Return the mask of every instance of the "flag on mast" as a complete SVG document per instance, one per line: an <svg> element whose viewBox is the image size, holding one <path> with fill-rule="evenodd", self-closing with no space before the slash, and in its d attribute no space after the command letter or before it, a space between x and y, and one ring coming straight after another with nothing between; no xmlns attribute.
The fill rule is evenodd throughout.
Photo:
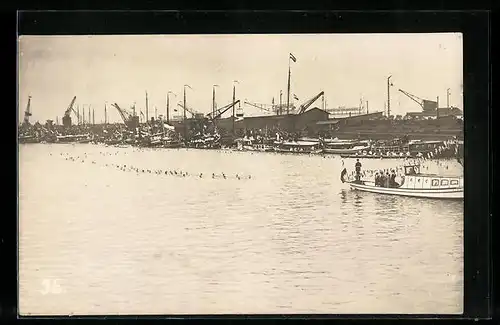
<svg viewBox="0 0 500 325"><path fill-rule="evenodd" d="M297 60L293 54L291 52L290 55L290 59L295 62L297 61Z"/></svg>

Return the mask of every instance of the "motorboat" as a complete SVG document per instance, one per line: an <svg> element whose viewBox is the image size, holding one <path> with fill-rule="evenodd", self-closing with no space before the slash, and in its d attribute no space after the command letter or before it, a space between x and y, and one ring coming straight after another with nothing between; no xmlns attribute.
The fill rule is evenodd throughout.
<svg viewBox="0 0 500 325"><path fill-rule="evenodd" d="M400 184L393 186L381 186L372 181L345 179L346 173L345 168L342 172L341 179L344 182L349 183L351 189L362 191L382 194L424 198L443 199L464 199L464 185L463 176L452 177L420 173L420 164L404 165L404 174L401 178Z"/></svg>

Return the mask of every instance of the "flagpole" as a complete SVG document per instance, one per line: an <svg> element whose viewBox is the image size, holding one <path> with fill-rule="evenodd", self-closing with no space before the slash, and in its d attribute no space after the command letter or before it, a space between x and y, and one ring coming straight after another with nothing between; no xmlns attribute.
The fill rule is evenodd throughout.
<svg viewBox="0 0 500 325"><path fill-rule="evenodd" d="M184 104L183 109L183 113L184 131L184 141L186 141L187 133L186 116L186 86L184 86L183 91L183 104Z"/></svg>
<svg viewBox="0 0 500 325"><path fill-rule="evenodd" d="M232 110L232 127L233 137L235 134L235 85L233 82L233 93Z"/></svg>
<svg viewBox="0 0 500 325"><path fill-rule="evenodd" d="M287 114L289 114L289 110L290 92L290 79L291 75L290 62L291 58L289 54L289 67L288 76L287 93Z"/></svg>
<svg viewBox="0 0 500 325"><path fill-rule="evenodd" d="M387 79L387 98L388 96L387 103L387 118L391 117L390 116L390 80L392 76L391 74Z"/></svg>

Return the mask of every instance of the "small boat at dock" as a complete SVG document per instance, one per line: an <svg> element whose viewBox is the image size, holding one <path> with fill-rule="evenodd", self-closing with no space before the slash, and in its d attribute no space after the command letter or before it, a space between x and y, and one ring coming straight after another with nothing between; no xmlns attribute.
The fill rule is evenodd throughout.
<svg viewBox="0 0 500 325"><path fill-rule="evenodd" d="M33 143L38 143L41 141L36 136L26 135L21 135L23 136L19 136L19 142L20 144Z"/></svg>
<svg viewBox="0 0 500 325"><path fill-rule="evenodd" d="M362 191L382 194L435 199L464 199L464 186L463 177L453 177L428 174L424 174L420 173L420 164L404 165L404 176L401 177L401 183L396 186L381 186L372 181L361 180L345 181L345 168L341 176L341 180L349 184L352 189Z"/></svg>
<svg viewBox="0 0 500 325"><path fill-rule="evenodd" d="M290 141L280 142L276 141L274 144L274 151L284 153L320 153L322 151L318 142L306 141Z"/></svg>
<svg viewBox="0 0 500 325"><path fill-rule="evenodd" d="M341 158L350 158L377 159L403 159L407 157L409 156L402 153L403 152L395 153L390 153L390 152L383 154L379 154L371 152L365 153L367 152L360 152L362 153L350 154L340 154Z"/></svg>
<svg viewBox="0 0 500 325"><path fill-rule="evenodd" d="M59 143L87 143L91 141L89 134L79 134L75 135L58 135L56 138L56 142Z"/></svg>
<svg viewBox="0 0 500 325"><path fill-rule="evenodd" d="M253 144L249 145L244 145L242 146L242 150L247 151L267 152L269 152L273 151L273 147L266 144Z"/></svg>
<svg viewBox="0 0 500 325"><path fill-rule="evenodd" d="M330 141L323 141L323 152L329 154L355 154L370 149L370 145L368 141L359 141L339 140L334 142Z"/></svg>

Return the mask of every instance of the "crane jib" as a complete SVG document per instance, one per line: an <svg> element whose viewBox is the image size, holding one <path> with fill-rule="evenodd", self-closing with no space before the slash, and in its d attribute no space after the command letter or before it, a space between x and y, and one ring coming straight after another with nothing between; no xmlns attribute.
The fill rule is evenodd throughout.
<svg viewBox="0 0 500 325"><path fill-rule="evenodd" d="M68 107L65 112L65 116L69 116L72 110L79 119L79 117L77 113L74 109L73 106L74 108L75 99L76 101L76 96L74 96Z"/></svg>
<svg viewBox="0 0 500 325"><path fill-rule="evenodd" d="M317 99L324 95L324 91L321 91L321 92L301 105L299 110L298 114L301 114L305 112L305 110L311 106Z"/></svg>
<svg viewBox="0 0 500 325"><path fill-rule="evenodd" d="M241 101L239 100L238 100L233 103L231 103L223 107L218 109L214 115L213 117L211 113L207 114L207 116L211 119L216 119L223 115L226 111L230 109L234 106L238 104Z"/></svg>

